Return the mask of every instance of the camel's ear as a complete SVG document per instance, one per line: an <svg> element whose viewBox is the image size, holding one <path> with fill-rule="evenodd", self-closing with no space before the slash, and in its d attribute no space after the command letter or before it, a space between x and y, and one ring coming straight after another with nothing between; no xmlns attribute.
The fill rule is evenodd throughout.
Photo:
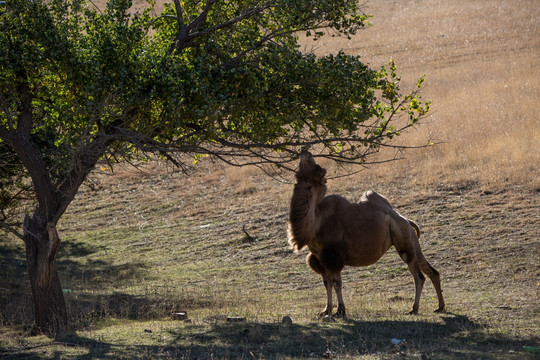
<svg viewBox="0 0 540 360"><path fill-rule="evenodd" d="M326 170L318 165L316 165L314 170L314 174L317 176L321 179L323 179L324 178L326 174Z"/></svg>

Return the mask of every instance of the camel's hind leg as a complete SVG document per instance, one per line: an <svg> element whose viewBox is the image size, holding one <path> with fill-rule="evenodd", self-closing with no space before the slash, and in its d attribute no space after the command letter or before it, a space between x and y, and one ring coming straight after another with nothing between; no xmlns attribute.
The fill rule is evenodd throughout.
<svg viewBox="0 0 540 360"><path fill-rule="evenodd" d="M409 266L409 269L414 278L415 282L416 291L412 314L417 313L419 306L420 296L425 279L422 272L429 277L435 288L439 302L439 307L434 312L443 312L445 308L445 304L442 293L439 272L432 267L425 258L421 250L418 238L420 235L420 228L413 222L408 219L409 227L405 232L402 228L399 232L396 228L392 234L392 240L402 240L394 243L395 247L403 261ZM398 236L402 234L406 236Z"/></svg>
<svg viewBox="0 0 540 360"><path fill-rule="evenodd" d="M425 276L421 272L419 264L416 258L412 259L406 259L409 261L406 261L410 271L413 276L415 284L415 298L412 311L408 314L418 314L419 305L421 294L425 280Z"/></svg>
<svg viewBox="0 0 540 360"><path fill-rule="evenodd" d="M420 268L430 279L433 284L436 291L439 303L439 307L434 312L444 312L445 308L445 303L443 298L439 272L429 264L429 263L425 258L421 252L418 260Z"/></svg>
<svg viewBox="0 0 540 360"><path fill-rule="evenodd" d="M410 313L415 314L418 312L420 297L425 278L422 272L428 276L433 284L436 291L439 303L439 307L434 312L443 312L445 308L445 303L443 298L439 272L430 265L420 250L418 250L416 254L411 254L405 251L400 251L399 254L403 261L407 263L410 271L414 278L416 291L413 309Z"/></svg>

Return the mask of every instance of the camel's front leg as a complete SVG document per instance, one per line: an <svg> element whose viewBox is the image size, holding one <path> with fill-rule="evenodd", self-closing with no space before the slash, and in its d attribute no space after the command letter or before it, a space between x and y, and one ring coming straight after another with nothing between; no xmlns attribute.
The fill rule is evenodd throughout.
<svg viewBox="0 0 540 360"><path fill-rule="evenodd" d="M332 277L325 274L324 276L323 274L323 280L326 291L327 297L327 301L325 309L319 314L320 317L329 316L332 314L333 304L332 294L333 286L333 281Z"/></svg>
<svg viewBox="0 0 540 360"><path fill-rule="evenodd" d="M322 276L327 295L327 303L325 309L318 315L321 317L332 314L333 305L332 300L333 278L322 265L317 257L313 254L309 253L306 258L306 262L312 270L318 273Z"/></svg>
<svg viewBox="0 0 540 360"><path fill-rule="evenodd" d="M336 292L338 303L338 308L336 313L336 317L346 318L346 312L342 294L342 282L341 273L338 274L333 277L333 284Z"/></svg>

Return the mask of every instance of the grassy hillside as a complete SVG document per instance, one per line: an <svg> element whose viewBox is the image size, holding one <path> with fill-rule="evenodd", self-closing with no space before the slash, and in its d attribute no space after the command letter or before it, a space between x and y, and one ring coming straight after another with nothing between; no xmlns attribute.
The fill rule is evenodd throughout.
<svg viewBox="0 0 540 360"><path fill-rule="evenodd" d="M536 1L473 1L458 0L447 3L436 1L371 1L366 4L366 12L374 14L373 27L361 32L350 43L344 39L327 38L316 44L306 44L306 48L322 53L332 53L342 49L350 53L359 55L376 68L394 59L405 80L412 84L424 73L427 79L423 97L433 100L432 115L425 125L402 140L407 143L425 143L426 139L432 138L442 144L433 148L407 154L407 160L376 169L378 177L390 171L398 176L403 172L411 174L416 182L429 183L444 181L475 181L485 184L516 182L539 186L540 140L540 123L537 111L540 95L540 68L539 63L540 35L540 8Z"/></svg>
<svg viewBox="0 0 540 360"><path fill-rule="evenodd" d="M454 1L449 4L433 0L372 2L367 4L374 25L349 42L329 37L316 44L314 50L324 54L342 49L362 56L376 68L393 57L409 85L425 72L427 81L424 97L433 99L433 114L423 126L399 140L408 143L421 143L430 137L440 141L438 146L406 153L407 159L366 170L354 176L330 180L329 191L356 201L364 190L372 189L385 194L400 212L418 223L423 231L421 242L426 257L441 274L448 312L441 315L431 313L438 306L432 284L426 281L418 316L403 315L413 306L414 284L406 266L392 249L375 266L345 269L344 295L350 319L333 323L321 322L316 315L324 307L325 297L321 279L304 264L305 253L293 254L286 245L286 223L292 184L277 182L250 168L237 169L202 161L190 176L173 172L160 162L144 167L142 172L120 166L113 174L94 174L60 223L61 248L57 265L77 337L55 344L46 338L28 336L32 307L22 244L13 238L0 237L0 357L9 359L40 358L91 359L222 358L400 358L404 355L415 358L528 359L540 355L524 351L524 346L540 347L540 194L540 121L535 111L540 103L540 9L535 1ZM170 320L173 311L188 311L189 322ZM391 343L391 338L406 339L407 346L400 349ZM227 316L244 316L247 322L227 323ZM279 323L285 315L292 317L292 326ZM338 170L331 164L324 164L332 175Z"/></svg>

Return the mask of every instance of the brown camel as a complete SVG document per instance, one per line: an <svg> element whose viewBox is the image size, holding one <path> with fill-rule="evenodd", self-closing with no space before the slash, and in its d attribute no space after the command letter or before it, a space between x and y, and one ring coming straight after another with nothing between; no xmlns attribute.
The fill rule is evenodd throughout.
<svg viewBox="0 0 540 360"><path fill-rule="evenodd" d="M395 211L386 198L372 191L365 192L356 205L337 195L325 196L327 190L325 176L326 170L317 165L311 153L301 155L299 168L296 174L297 181L292 195L289 226L289 243L296 252L307 246L310 252L306 259L307 264L316 272L322 275L327 294L327 304L320 316L331 315L332 309L332 287L336 291L338 302L337 316L345 317L346 313L342 295L342 285L341 272L345 265L356 266L366 266L376 263L387 251L393 245L402 259L407 265L414 278L416 293L411 315L418 313L420 297L425 278L422 272L429 276L435 288L439 302L438 312L444 311L445 305L440 284L439 274L428 262L421 251L419 242L420 230L414 222L405 218Z"/></svg>

